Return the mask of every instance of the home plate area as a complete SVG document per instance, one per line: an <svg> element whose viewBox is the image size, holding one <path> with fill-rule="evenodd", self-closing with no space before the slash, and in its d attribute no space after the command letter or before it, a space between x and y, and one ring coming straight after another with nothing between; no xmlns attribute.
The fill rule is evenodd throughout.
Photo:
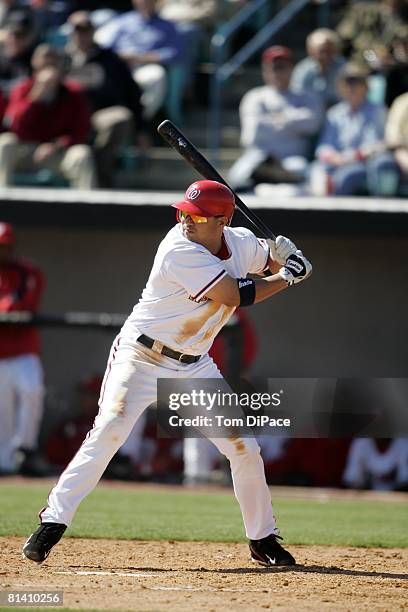
<svg viewBox="0 0 408 612"><path fill-rule="evenodd" d="M198 542L155 541L129 541L64 538L42 565L22 560L20 550L25 539L17 537L0 538L1 562L0 578L2 590L62 590L64 595L64 608L82 609L163 610L189 610L238 610L278 608L282 610L315 610L325 608L333 610L403 610L407 597L407 574L402 573L408 566L408 549L347 548L316 546L290 546L299 564L293 568L264 568L250 562L247 545Z"/></svg>

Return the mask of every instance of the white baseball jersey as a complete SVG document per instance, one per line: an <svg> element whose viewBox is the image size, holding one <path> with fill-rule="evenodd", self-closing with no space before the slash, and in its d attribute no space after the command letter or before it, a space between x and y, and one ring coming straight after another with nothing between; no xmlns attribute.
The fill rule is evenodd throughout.
<svg viewBox="0 0 408 612"><path fill-rule="evenodd" d="M248 229L225 227L223 234L225 259L212 254L207 248L184 237L182 233L181 224L177 224L168 233L159 246L148 282L140 300L125 323L120 335L134 340L143 333L177 351L193 355L205 354L209 349L215 337L236 309L208 299L204 295L227 274L234 278L245 278L249 273L258 274L265 268L270 250L265 240L259 239Z"/></svg>

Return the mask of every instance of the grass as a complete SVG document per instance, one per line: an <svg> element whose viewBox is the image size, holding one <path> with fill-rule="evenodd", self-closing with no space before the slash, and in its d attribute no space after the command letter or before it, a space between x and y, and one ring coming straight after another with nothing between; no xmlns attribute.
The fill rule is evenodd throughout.
<svg viewBox="0 0 408 612"><path fill-rule="evenodd" d="M239 508L232 491L208 492L174 489L118 488L101 485L82 504L67 535L73 537L161 540L198 540L227 542L244 541L245 537ZM408 520L408 504L363 499L307 500L276 497L274 501L274 509L287 544L308 544L395 547L408 547L406 528ZM36 526L38 511L45 503L49 487L41 484L0 483L0 535L27 536Z"/></svg>

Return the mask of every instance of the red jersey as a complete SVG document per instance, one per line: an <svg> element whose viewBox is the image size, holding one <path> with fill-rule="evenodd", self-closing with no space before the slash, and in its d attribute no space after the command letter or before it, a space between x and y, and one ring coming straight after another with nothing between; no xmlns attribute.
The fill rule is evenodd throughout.
<svg viewBox="0 0 408 612"><path fill-rule="evenodd" d="M45 280L41 271L30 263L22 259L15 258L0 266L0 312L22 311L37 312L45 284ZM27 354L38 354L40 350L39 334L35 328L30 326L0 325L0 359Z"/></svg>
<svg viewBox="0 0 408 612"><path fill-rule="evenodd" d="M31 100L30 95L34 83L34 79L27 79L12 90L6 110L4 123L8 129L16 134L21 141L32 142L48 142L55 141L66 147L87 142L90 131L90 113L87 99L76 83L66 82L61 86L57 97L49 103Z"/></svg>

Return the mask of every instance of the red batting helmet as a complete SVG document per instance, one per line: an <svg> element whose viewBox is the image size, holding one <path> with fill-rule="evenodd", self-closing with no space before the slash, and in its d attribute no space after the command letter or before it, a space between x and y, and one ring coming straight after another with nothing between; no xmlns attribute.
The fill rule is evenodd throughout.
<svg viewBox="0 0 408 612"><path fill-rule="evenodd" d="M12 227L9 223L3 222L0 221L0 244L9 245L13 245L15 242L15 237L14 232Z"/></svg>
<svg viewBox="0 0 408 612"><path fill-rule="evenodd" d="M231 190L226 186L216 181L205 180L195 182L188 187L185 193L184 200L178 202L172 206L180 210L193 214L206 217L221 216L225 216L230 220L235 210L235 197Z"/></svg>

